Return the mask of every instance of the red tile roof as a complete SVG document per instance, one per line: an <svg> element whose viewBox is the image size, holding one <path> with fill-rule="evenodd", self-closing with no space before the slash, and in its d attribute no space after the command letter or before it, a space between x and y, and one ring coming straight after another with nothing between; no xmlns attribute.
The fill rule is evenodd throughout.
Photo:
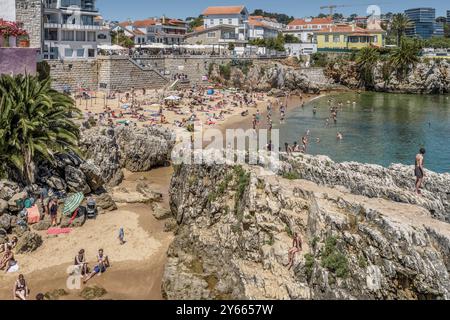
<svg viewBox="0 0 450 320"><path fill-rule="evenodd" d="M212 15L218 15L235 14L239 14L244 10L245 6L241 5L242 6L225 6L209 7L203 11L203 15L207 16Z"/></svg>
<svg viewBox="0 0 450 320"><path fill-rule="evenodd" d="M313 24L321 25L326 24L331 24L333 23L333 19L329 17L325 18L313 18L308 21L305 19L295 19L287 25L290 26L304 25Z"/></svg>

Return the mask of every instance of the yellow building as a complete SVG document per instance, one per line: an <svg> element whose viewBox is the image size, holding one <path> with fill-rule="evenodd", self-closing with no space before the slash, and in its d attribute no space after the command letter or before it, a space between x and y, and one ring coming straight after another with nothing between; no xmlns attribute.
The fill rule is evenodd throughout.
<svg viewBox="0 0 450 320"><path fill-rule="evenodd" d="M332 51L360 49L371 45L379 47L384 46L385 36L385 31L381 29L366 29L358 27L354 25L336 25L322 30L315 33L318 51Z"/></svg>

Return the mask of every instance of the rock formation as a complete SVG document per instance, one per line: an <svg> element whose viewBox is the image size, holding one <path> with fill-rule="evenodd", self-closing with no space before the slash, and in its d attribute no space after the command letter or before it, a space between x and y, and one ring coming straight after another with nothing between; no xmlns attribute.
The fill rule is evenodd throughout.
<svg viewBox="0 0 450 320"><path fill-rule="evenodd" d="M393 71L388 69L384 63L378 63L374 70L374 85L373 90L382 92L403 93L438 94L445 94L450 92L450 63L444 59L438 60L436 59L419 63L413 68L409 72L406 76L400 77ZM358 88L360 83L358 79L358 71L355 62L340 60L329 65L325 72L325 74L338 83L351 88Z"/></svg>
<svg viewBox="0 0 450 320"><path fill-rule="evenodd" d="M321 89L325 89L330 86L332 82L327 80L318 83L312 80L300 69L291 67L281 63L271 63L265 64L253 64L250 66L229 66L229 75L224 74L223 67L221 72L221 66L213 64L211 68L210 77L214 80L229 86L256 91L269 91L273 89L296 91L308 93L318 93Z"/></svg>
<svg viewBox="0 0 450 320"><path fill-rule="evenodd" d="M175 137L171 131L162 127L155 127L141 128L123 126L115 128L96 128L84 131L80 143L81 147L85 154L87 159L90 159L99 169L104 180L111 186L115 186L119 184L123 178L122 168L135 172L140 172L147 171L155 167L166 165L175 142Z"/></svg>
<svg viewBox="0 0 450 320"><path fill-rule="evenodd" d="M162 285L163 295L169 299L450 299L450 224L432 218L429 211L420 206L395 202L385 199L355 195L341 187L330 188L305 180L289 180L275 175L263 174L260 167L217 165L176 165L170 189L170 202L173 216L179 224L175 239L169 250ZM374 176L384 171L377 168L360 169L361 173L351 172L356 165L347 164L349 185L368 178L371 172ZM299 233L303 241L302 252L295 256L293 267L290 271L286 266L294 232ZM387 172L397 170L390 168L377 180L391 183L395 178ZM332 177L324 173L324 180L332 181ZM313 169L305 165L304 172Z"/></svg>
<svg viewBox="0 0 450 320"><path fill-rule="evenodd" d="M394 201L418 205L428 210L433 217L450 223L450 174L437 174L426 169L426 178L423 185L422 196L418 196L415 192L414 167L398 164L394 164L387 168L377 165L352 162L336 163L326 156L315 156L300 154L293 157L282 157L285 161L280 173L294 172L299 178L311 181L323 186L340 186L352 193L366 196L372 198L382 198Z"/></svg>

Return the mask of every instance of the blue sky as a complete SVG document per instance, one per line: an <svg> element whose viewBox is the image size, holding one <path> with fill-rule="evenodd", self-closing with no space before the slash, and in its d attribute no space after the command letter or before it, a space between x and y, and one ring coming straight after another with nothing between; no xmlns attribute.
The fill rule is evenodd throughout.
<svg viewBox="0 0 450 320"><path fill-rule="evenodd" d="M321 11L319 6L331 4L353 5L353 7L348 7L340 8L336 11L345 14L356 13L360 15L365 14L366 9L369 4L379 4L383 12L398 12L408 8L419 7L434 7L437 11L437 16L445 15L446 10L450 10L450 1L446 0L409 0L405 1L393 0L381 0L374 2L367 0L125 0L97 0L97 5L105 19L114 20L139 19L164 15L179 18L184 18L188 16L197 16L202 12L205 7L213 5L237 5L244 4L251 11L258 8L273 12L284 13L298 17L303 17L312 15L316 15L322 12L326 13L328 11Z"/></svg>

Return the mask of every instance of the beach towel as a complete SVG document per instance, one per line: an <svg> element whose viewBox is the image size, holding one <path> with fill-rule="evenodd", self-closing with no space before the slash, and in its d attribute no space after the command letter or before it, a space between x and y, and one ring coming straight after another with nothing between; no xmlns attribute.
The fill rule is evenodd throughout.
<svg viewBox="0 0 450 320"><path fill-rule="evenodd" d="M17 262L14 265L9 268L7 273L14 273L19 271L19 266Z"/></svg>
<svg viewBox="0 0 450 320"><path fill-rule="evenodd" d="M40 220L40 214L37 205L34 205L30 208L26 209L27 211L27 220L28 224L34 224L39 222Z"/></svg>
<svg viewBox="0 0 450 320"><path fill-rule="evenodd" d="M73 230L70 228L51 228L47 230L47 235L52 235L67 234L71 232Z"/></svg>

